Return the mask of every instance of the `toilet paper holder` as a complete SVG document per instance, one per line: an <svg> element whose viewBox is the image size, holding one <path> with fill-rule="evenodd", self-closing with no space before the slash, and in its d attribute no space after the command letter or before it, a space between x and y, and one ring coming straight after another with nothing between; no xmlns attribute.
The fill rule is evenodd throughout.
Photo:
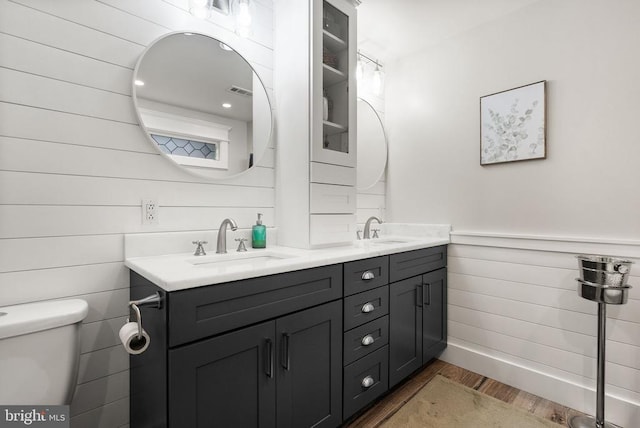
<svg viewBox="0 0 640 428"><path fill-rule="evenodd" d="M133 310L136 321L138 328L138 338L142 337L142 333L143 329L142 324L142 318L140 310L141 307L148 307L153 308L160 309L162 305L162 299L159 292L155 293L138 300L134 300L129 302L129 308ZM126 320L129 322L129 319Z"/></svg>

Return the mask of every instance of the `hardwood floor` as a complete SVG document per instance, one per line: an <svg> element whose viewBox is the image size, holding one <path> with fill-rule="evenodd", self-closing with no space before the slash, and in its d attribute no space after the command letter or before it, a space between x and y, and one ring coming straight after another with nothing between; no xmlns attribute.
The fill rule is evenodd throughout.
<svg viewBox="0 0 640 428"><path fill-rule="evenodd" d="M449 379L488 395L526 410L540 417L554 422L567 428L567 422L572 416L582 414L577 411L534 395L454 365L435 359L431 364L406 381L395 388L379 402L345 426L349 428L375 428L395 413L423 387L439 374Z"/></svg>

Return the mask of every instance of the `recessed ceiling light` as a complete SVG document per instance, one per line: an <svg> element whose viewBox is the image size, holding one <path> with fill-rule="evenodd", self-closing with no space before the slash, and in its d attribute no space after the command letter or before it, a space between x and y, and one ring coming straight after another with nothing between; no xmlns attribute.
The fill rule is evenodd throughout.
<svg viewBox="0 0 640 428"><path fill-rule="evenodd" d="M220 48L226 51L233 51L233 49L224 43L222 42L219 43Z"/></svg>
<svg viewBox="0 0 640 428"><path fill-rule="evenodd" d="M222 107L228 109L232 107L233 106L229 103L224 103L223 102Z"/></svg>
<svg viewBox="0 0 640 428"><path fill-rule="evenodd" d="M134 84L137 86L144 86L144 81L137 79L134 82Z"/></svg>

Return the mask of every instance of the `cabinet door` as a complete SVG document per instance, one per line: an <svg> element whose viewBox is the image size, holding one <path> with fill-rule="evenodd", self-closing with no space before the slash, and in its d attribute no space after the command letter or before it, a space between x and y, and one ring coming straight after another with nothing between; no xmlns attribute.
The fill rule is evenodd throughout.
<svg viewBox="0 0 640 428"><path fill-rule="evenodd" d="M446 286L447 281L446 270L445 268L423 275L423 345L423 363L427 362L443 351L446 346L447 333L446 328L447 309Z"/></svg>
<svg viewBox="0 0 640 428"><path fill-rule="evenodd" d="M296 428L311 427L335 427L341 424L342 382L342 357L341 346L342 342L341 301L336 301L281 318L276 321L276 331L277 347L279 354L277 376L277 422L279 428L291 427Z"/></svg>
<svg viewBox="0 0 640 428"><path fill-rule="evenodd" d="M171 427L275 427L275 366L274 321L272 321L169 351L169 419Z"/></svg>
<svg viewBox="0 0 640 428"><path fill-rule="evenodd" d="M390 285L390 320L389 343L390 347L389 370L389 379L390 387L398 383L422 365L423 337L422 276L416 276Z"/></svg>
<svg viewBox="0 0 640 428"><path fill-rule="evenodd" d="M355 66L356 62L357 13L355 7L345 0L314 0L312 12L312 31L311 72L312 126L311 161L351 167L356 167L356 145L357 139ZM326 96L327 116L324 115L324 96Z"/></svg>

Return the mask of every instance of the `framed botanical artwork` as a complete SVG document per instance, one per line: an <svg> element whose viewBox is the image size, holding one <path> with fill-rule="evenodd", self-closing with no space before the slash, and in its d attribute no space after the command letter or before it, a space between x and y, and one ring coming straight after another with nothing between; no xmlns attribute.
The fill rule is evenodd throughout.
<svg viewBox="0 0 640 428"><path fill-rule="evenodd" d="M480 164L484 165L546 158L546 81L542 81L480 97Z"/></svg>

